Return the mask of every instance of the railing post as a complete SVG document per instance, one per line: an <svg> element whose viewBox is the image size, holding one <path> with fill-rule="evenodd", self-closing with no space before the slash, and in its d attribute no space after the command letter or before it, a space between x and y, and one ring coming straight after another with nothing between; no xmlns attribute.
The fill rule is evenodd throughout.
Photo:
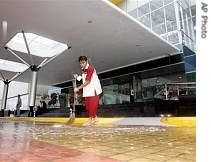
<svg viewBox="0 0 211 162"><path fill-rule="evenodd" d="M168 91L167 87L168 89L167 84L165 84L165 90L166 94L165 95L167 101L168 98Z"/></svg>
<svg viewBox="0 0 211 162"><path fill-rule="evenodd" d="M179 86L177 86L177 93L179 97Z"/></svg>

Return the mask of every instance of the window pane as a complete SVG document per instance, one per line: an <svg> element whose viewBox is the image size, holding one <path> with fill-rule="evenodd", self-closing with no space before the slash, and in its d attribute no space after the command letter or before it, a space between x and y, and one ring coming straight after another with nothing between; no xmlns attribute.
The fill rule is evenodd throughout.
<svg viewBox="0 0 211 162"><path fill-rule="evenodd" d="M135 18L137 18L138 17L137 12L137 8L133 10L128 13L130 15Z"/></svg>
<svg viewBox="0 0 211 162"><path fill-rule="evenodd" d="M151 27L150 19L150 15L149 14L144 16L140 17L142 18L137 19L142 23L149 28Z"/></svg>
<svg viewBox="0 0 211 162"><path fill-rule="evenodd" d="M139 17L144 15L150 12L149 7L149 3L147 3L143 5L138 8L138 13Z"/></svg>
<svg viewBox="0 0 211 162"><path fill-rule="evenodd" d="M164 0L164 3L165 5L171 3L175 1L173 0Z"/></svg>
<svg viewBox="0 0 211 162"><path fill-rule="evenodd" d="M163 7L163 0L151 0L150 3L150 7L152 12L153 11L161 7Z"/></svg>
<svg viewBox="0 0 211 162"><path fill-rule="evenodd" d="M167 32L177 30L177 25L176 21L175 8L173 3L171 4L166 6L165 9L166 18Z"/></svg>
<svg viewBox="0 0 211 162"><path fill-rule="evenodd" d="M152 25L153 27L162 24L160 23L164 23L164 9L163 8L158 10L157 10L151 13Z"/></svg>
<svg viewBox="0 0 211 162"><path fill-rule="evenodd" d="M192 6L191 7L191 12L192 16L196 16L196 5Z"/></svg>
<svg viewBox="0 0 211 162"><path fill-rule="evenodd" d="M174 32L168 33L168 41L173 44L175 44L179 43L179 39L178 32L176 31Z"/></svg>
<svg viewBox="0 0 211 162"><path fill-rule="evenodd" d="M164 23L161 24L152 28L152 30L156 33L160 35L161 34L167 33L166 32L166 28Z"/></svg>

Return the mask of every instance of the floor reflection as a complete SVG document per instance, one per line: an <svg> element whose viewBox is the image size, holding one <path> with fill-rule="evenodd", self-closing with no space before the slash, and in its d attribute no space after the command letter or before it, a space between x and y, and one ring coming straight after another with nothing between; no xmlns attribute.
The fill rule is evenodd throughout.
<svg viewBox="0 0 211 162"><path fill-rule="evenodd" d="M59 124L34 122L18 121L6 121L0 119L0 161L55 161L123 161L132 162L136 161L151 162L155 161L160 162L171 161L196 161L196 131L195 127L176 127L154 126L104 126L92 127L70 126Z"/></svg>

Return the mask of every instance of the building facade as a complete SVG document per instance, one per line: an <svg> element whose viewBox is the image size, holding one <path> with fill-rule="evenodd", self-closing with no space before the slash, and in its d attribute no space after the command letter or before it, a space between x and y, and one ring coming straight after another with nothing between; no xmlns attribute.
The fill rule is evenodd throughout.
<svg viewBox="0 0 211 162"><path fill-rule="evenodd" d="M165 84L176 83L183 83L187 86L185 83L193 83L186 93L195 94L196 91L194 86L196 81L196 33L195 29L196 23L196 5L194 1L186 0L120 0L116 1L110 1L126 12L141 23L167 41L180 49L181 53L173 55L168 55L164 58L149 61L139 64L122 68L99 74L100 81L103 87L103 93L100 104L117 104L137 102L142 102L146 100L152 99L162 91L164 92ZM54 86L62 88L61 93L68 93L68 87L71 87L71 82L68 82ZM133 92L131 97L131 91Z"/></svg>
<svg viewBox="0 0 211 162"><path fill-rule="evenodd" d="M185 0L113 0L112 2L118 7L136 19L159 36L180 49L180 53L172 55L167 55L163 58L152 60L129 66L98 74L102 85L103 91L100 101L100 105L121 104L127 103L142 102L155 98L162 94L166 97L164 93L166 84L175 84L178 86L171 86L175 91L182 87L190 85L186 83L192 83L185 93L195 94L197 89L193 86L196 81L196 33L195 29L196 23L196 6L195 1ZM70 90L72 87L72 82L66 82L49 87L42 88L48 90L47 95L49 100L51 93L56 93L58 97L58 100L55 106L60 107L69 107L71 103L69 102L70 94ZM10 100L15 100L13 96L7 103L11 103ZM28 99L28 93L24 98ZM37 97L37 104L39 101L39 97ZM27 105L24 109L28 109ZM78 84L82 84L79 81ZM10 105L9 107L14 107Z"/></svg>

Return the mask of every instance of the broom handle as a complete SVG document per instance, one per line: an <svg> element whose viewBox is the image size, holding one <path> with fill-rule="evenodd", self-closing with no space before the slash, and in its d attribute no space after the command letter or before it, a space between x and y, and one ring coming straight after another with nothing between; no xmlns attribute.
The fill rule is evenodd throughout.
<svg viewBox="0 0 211 162"><path fill-rule="evenodd" d="M73 112L75 112L75 108L76 100L76 93L74 91L74 95L73 108ZM76 79L74 79L73 82L73 87L76 88Z"/></svg>

